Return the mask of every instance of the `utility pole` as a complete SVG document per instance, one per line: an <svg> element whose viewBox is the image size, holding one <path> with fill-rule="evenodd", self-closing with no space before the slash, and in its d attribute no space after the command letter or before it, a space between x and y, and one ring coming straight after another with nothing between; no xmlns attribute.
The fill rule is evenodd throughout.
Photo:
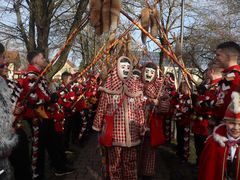
<svg viewBox="0 0 240 180"><path fill-rule="evenodd" d="M180 36L180 52L181 50L180 54L181 53L179 58L180 62L183 62L182 56L183 54L183 41L184 25L184 16L185 4L185 0L182 0L181 3L181 21ZM180 68L178 71L178 87L180 83L182 78L182 74Z"/></svg>

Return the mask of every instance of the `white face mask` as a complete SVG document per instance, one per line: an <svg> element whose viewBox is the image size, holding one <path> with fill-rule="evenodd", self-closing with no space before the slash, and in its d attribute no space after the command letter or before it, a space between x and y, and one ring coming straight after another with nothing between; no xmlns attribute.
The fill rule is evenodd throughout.
<svg viewBox="0 0 240 180"><path fill-rule="evenodd" d="M144 72L144 78L146 82L150 82L154 79L156 70L152 68L146 68Z"/></svg>
<svg viewBox="0 0 240 180"><path fill-rule="evenodd" d="M127 79L130 71L131 67L130 63L126 62L120 62L120 66L119 73L120 78L124 80L125 79Z"/></svg>
<svg viewBox="0 0 240 180"><path fill-rule="evenodd" d="M139 80L141 77L141 75L139 71L135 70L133 70L132 75L133 73L133 77L135 80Z"/></svg>

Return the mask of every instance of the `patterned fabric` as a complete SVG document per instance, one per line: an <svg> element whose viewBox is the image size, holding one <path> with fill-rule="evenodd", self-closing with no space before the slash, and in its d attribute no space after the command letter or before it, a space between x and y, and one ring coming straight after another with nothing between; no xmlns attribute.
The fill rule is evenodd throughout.
<svg viewBox="0 0 240 180"><path fill-rule="evenodd" d="M131 78L125 81L121 81L117 73L117 68L115 68L108 78L103 88L99 88L102 92L99 102L96 114L93 125L93 129L100 131L105 127L104 115L112 115L116 109L116 113L114 118L113 141L113 146L123 146L130 147L138 145L140 142L141 133L141 129L143 129L144 121L143 103L144 101L143 96L141 90L139 93L135 92L137 86L133 84L137 82L131 80ZM125 96L122 106L118 108L119 101ZM133 90L131 91L134 92L134 97L133 94L129 93L129 90Z"/></svg>
<svg viewBox="0 0 240 180"><path fill-rule="evenodd" d="M113 145L120 146L125 146L129 147L134 146L140 143L141 132L140 132L144 123L144 115L142 107L143 100L142 97L133 98L127 97L124 100L123 104L116 112L114 119L113 141ZM93 128L100 131L103 127L105 122L104 119L104 115L110 115L114 112L117 107L118 104L123 97L123 94L119 95L112 95L104 93L102 93L99 103L96 115L94 121Z"/></svg>
<svg viewBox="0 0 240 180"><path fill-rule="evenodd" d="M37 80L40 73L38 69L31 65L29 65L28 68L27 72L23 80L22 85L23 90L21 92L18 102L23 103L25 103L23 105L25 106L25 110L22 115L23 118L26 119L30 119L36 116L36 114L35 109L39 106L43 105L49 102L50 100L50 92L48 88L48 85L46 80L42 78L41 79L38 83L34 90L32 91L28 97L27 96L26 102L22 102L32 87L33 87Z"/></svg>
<svg viewBox="0 0 240 180"><path fill-rule="evenodd" d="M80 111L82 122L82 126L79 133L78 139L80 140L82 137L87 127L87 120L86 115L83 109L82 111Z"/></svg>
<svg viewBox="0 0 240 180"><path fill-rule="evenodd" d="M176 97L175 109L174 118L178 124L184 125L189 125L190 123L190 119L189 117L192 111L192 103L191 98L187 95L183 95L185 94L178 93Z"/></svg>
<svg viewBox="0 0 240 180"><path fill-rule="evenodd" d="M161 87L163 83L163 80L159 78L158 77L155 81L148 83L145 84L144 89L144 93L146 96L154 99L157 98L158 94L161 89L164 89Z"/></svg>
<svg viewBox="0 0 240 180"><path fill-rule="evenodd" d="M143 92L143 84L140 78L135 78L132 74L131 76L127 81L126 83L125 83L128 88L128 93L134 95L134 94L138 94Z"/></svg>
<svg viewBox="0 0 240 180"><path fill-rule="evenodd" d="M167 113L164 117L165 120L164 123L165 130L164 128L165 133L165 137L166 141L170 142L172 138L173 134L173 128L171 118L172 120L172 115L174 110L174 106L170 105L170 108L169 113ZM173 98L176 94L176 89L174 80L171 79L171 77L169 77L164 81L164 85L165 93L166 91L171 99L170 102L171 105L172 96Z"/></svg>
<svg viewBox="0 0 240 180"><path fill-rule="evenodd" d="M83 83L79 84L81 83L74 83L73 88L73 90L76 94L76 96L82 95L86 90L86 84L84 87ZM86 102L85 98L80 99L76 104L75 103L74 111L81 111L88 108L88 106Z"/></svg>
<svg viewBox="0 0 240 180"><path fill-rule="evenodd" d="M166 117L164 123L164 127L165 127L164 131L165 139L167 142L170 142L172 137L172 126L171 117Z"/></svg>
<svg viewBox="0 0 240 180"><path fill-rule="evenodd" d="M185 160L187 160L189 156L189 149L190 129L190 115L192 111L192 103L191 99L188 95L182 94L179 92L175 98L175 111L173 119L176 120L177 126L177 138L178 146L177 144L178 150L178 155Z"/></svg>
<svg viewBox="0 0 240 180"><path fill-rule="evenodd" d="M14 107L17 101L20 96L21 90L22 92L22 88L21 86L18 82L8 79L6 79L7 84L10 89L11 95L11 101Z"/></svg>
<svg viewBox="0 0 240 180"><path fill-rule="evenodd" d="M156 149L150 146L150 140L149 136L145 136L145 137L142 144L140 146L140 152L139 164L139 170L138 170L140 175L147 176L153 176L155 173L155 169L156 153Z"/></svg>
<svg viewBox="0 0 240 180"><path fill-rule="evenodd" d="M137 159L137 152L136 147L127 148L123 147L111 147L107 149L109 160L109 171L110 179L117 180L136 180L137 178L137 165L136 161Z"/></svg>
<svg viewBox="0 0 240 180"><path fill-rule="evenodd" d="M8 87L5 81L1 76L0 78L0 128L0 170L4 170L4 175L3 173L0 177L1 179L8 180L12 179L12 174L9 161L8 158L10 156L12 149L17 143L17 136L14 132L12 128L12 124L14 119L13 115L13 107L11 101L11 91Z"/></svg>
<svg viewBox="0 0 240 180"><path fill-rule="evenodd" d="M19 100L20 103L24 103L25 108L21 116L22 116L23 119L28 119L32 121L33 136L32 149L32 174L33 178L35 178L39 176L37 172L36 171L36 167L38 159L37 160L38 154L38 150L39 144L38 146L39 136L39 122L42 117L42 115L41 114L37 112L37 108L44 105L49 104L50 100L50 93L46 79L42 78L40 80L33 90L29 95L26 100L26 102L23 102L23 101L25 97L33 87L35 84L41 72L34 66L30 64L29 65L26 74L23 80L22 81L22 87L23 89L20 95ZM50 114L48 114L49 118Z"/></svg>
<svg viewBox="0 0 240 180"><path fill-rule="evenodd" d="M189 155L189 151L190 141L190 126L185 126L184 129L184 144L183 148L184 150L184 154L183 155L185 159L188 159Z"/></svg>
<svg viewBox="0 0 240 180"><path fill-rule="evenodd" d="M62 133L64 130L64 124L65 118L64 109L62 105L61 104L61 100L63 99L59 98L58 101L58 102L51 104L50 109L51 107L51 119L53 119L54 123L54 128L56 132Z"/></svg>
<svg viewBox="0 0 240 180"><path fill-rule="evenodd" d="M37 172L37 165L38 155L39 139L39 130L38 119L35 118L31 121L33 121L33 130L32 135L33 133L32 142L32 162L31 166L32 170L32 178L34 179L38 177L40 175Z"/></svg>
<svg viewBox="0 0 240 180"><path fill-rule="evenodd" d="M194 103L194 112L196 116L196 119L193 121L192 132L196 134L203 135L207 135L211 133L213 128L212 126L216 126L217 124L217 122L215 122L212 120L213 118L217 113L213 107L213 103L216 102L216 97L217 99L216 92L217 94L216 88L217 90L218 82L221 80L219 79L221 78L213 80L211 83L205 85L206 89L203 93L202 91L202 95L198 95L196 98L196 102L198 103Z"/></svg>
<svg viewBox="0 0 240 180"><path fill-rule="evenodd" d="M145 114L146 120L145 125L146 129L151 131L150 126L150 119L153 115L151 113L154 107L152 102L149 100L160 98L160 97L163 93L163 80L159 78L157 78L157 72L156 70L154 79L150 82L145 82L144 87L144 95L147 99L147 103L145 107ZM146 133L144 139L144 141L142 145L141 154L142 160L140 168L140 172L144 175L150 176L154 175L155 169L155 159L156 149L153 149L150 144L150 136ZM161 115L157 114L156 109L158 108L155 108L153 114L162 119ZM143 68L142 74L144 74L145 69L147 64L146 63L145 68ZM155 138L156 137L151 137L151 138ZM163 133L163 129L162 127L162 131ZM144 82L144 77L143 80Z"/></svg>
<svg viewBox="0 0 240 180"><path fill-rule="evenodd" d="M218 111L218 117L222 120L225 114L225 112L231 100L231 96L232 92L238 88L239 88L240 76L240 67L239 65L235 65L224 70L223 73L223 77L221 81L219 82L217 90L217 99L215 103L216 109L217 107L216 111Z"/></svg>
<svg viewBox="0 0 240 180"><path fill-rule="evenodd" d="M76 100L77 99L76 92L73 90L77 87L74 86L76 85L66 86L63 82L60 87L62 89L59 93L59 95L61 99L61 104L64 108L65 111L70 111L70 112L67 113L71 113L72 108L71 110L71 108L73 104Z"/></svg>
<svg viewBox="0 0 240 180"><path fill-rule="evenodd" d="M118 76L117 72L117 68L114 68L112 72L108 77L104 85L104 89L106 89L109 93L116 94L118 93L118 95L121 91L123 87L123 83Z"/></svg>

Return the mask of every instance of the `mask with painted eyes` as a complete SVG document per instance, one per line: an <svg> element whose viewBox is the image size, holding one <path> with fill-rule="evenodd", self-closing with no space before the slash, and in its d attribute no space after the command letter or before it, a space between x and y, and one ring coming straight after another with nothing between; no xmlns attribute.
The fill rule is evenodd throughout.
<svg viewBox="0 0 240 180"><path fill-rule="evenodd" d="M151 83L154 79L156 75L156 70L152 68L146 67L144 73L144 80L149 83L150 81Z"/></svg>
<svg viewBox="0 0 240 180"><path fill-rule="evenodd" d="M139 80L141 77L141 71L137 69L134 69L132 73L135 80Z"/></svg>
<svg viewBox="0 0 240 180"><path fill-rule="evenodd" d="M118 75L121 80L125 80L128 79L129 76L132 68L132 66L129 59L126 57L123 56L119 58L118 67Z"/></svg>

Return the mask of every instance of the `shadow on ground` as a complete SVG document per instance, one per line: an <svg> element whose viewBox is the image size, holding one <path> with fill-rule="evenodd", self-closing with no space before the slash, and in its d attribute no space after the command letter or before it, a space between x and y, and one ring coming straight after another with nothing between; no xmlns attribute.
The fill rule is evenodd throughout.
<svg viewBox="0 0 240 180"><path fill-rule="evenodd" d="M68 156L76 170L73 174L68 175L61 177L55 177L52 172L51 168L49 167L49 163L47 163L46 168L46 180L101 180L101 164L101 158L99 149L97 141L97 134L93 133L95 134L90 134L80 146L73 145L72 148L76 153ZM194 154L193 143L191 139L191 150L192 154L188 163L182 164L175 154L175 143L163 145L157 149L156 174L153 179L160 180L197 180L197 169L194 163Z"/></svg>

